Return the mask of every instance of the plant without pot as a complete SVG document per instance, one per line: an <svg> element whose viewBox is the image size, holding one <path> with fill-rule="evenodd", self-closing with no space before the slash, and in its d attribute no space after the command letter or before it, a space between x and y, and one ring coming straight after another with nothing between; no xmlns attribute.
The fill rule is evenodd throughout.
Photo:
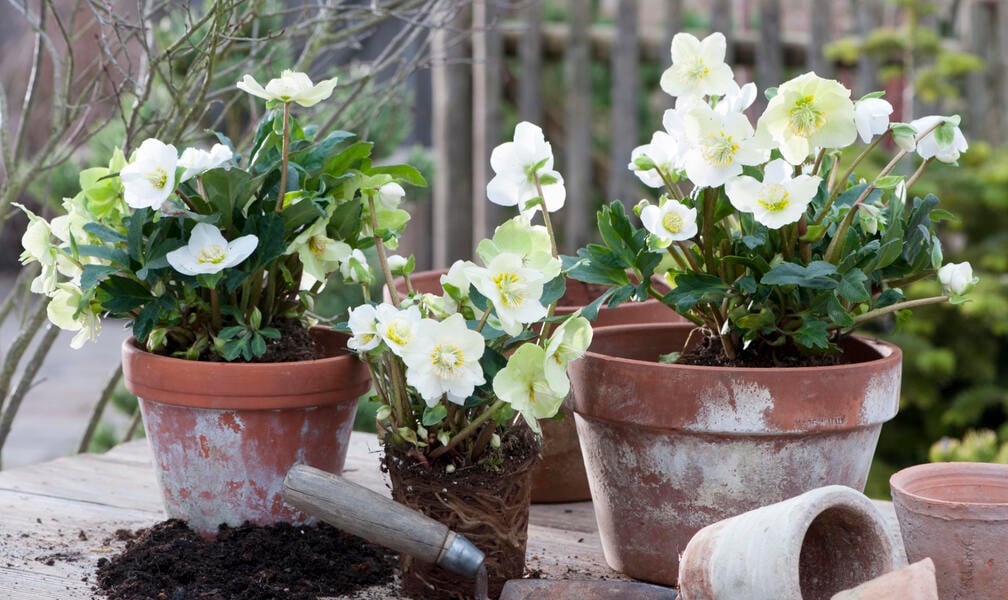
<svg viewBox="0 0 1008 600"><path fill-rule="evenodd" d="M342 473L358 398L369 389L369 374L364 364L345 350L347 336L321 327L311 331L326 357L319 360L277 363L231 363L182 360L150 353L140 348L132 337L122 345L125 387L139 398L146 433L154 456L155 469L168 517L184 519L194 530L211 537L221 522L236 527L247 520L260 525L283 521L303 522L309 517L285 504L281 495L284 478L291 465L304 463L335 473Z"/></svg>
<svg viewBox="0 0 1008 600"><path fill-rule="evenodd" d="M948 600L994 600L1008 597L1008 553L1004 550L1008 536L1008 465L966 462L951 462L916 465L902 470L889 478L893 500L908 559L916 562L928 556L933 560L937 576L939 597Z"/></svg>
<svg viewBox="0 0 1008 600"><path fill-rule="evenodd" d="M677 558L695 532L712 523L825 485L840 484L862 491L882 424L897 413L901 374L901 351L891 344L865 338L848 338L842 342L848 365L770 369L692 366L656 362L660 353L682 348L693 326L688 324L614 326L597 330L587 356L571 365L575 418L587 468L605 557L610 566L632 577L668 585L676 584Z"/></svg>
<svg viewBox="0 0 1008 600"><path fill-rule="evenodd" d="M569 395L560 413L563 417L541 421L542 433L542 457L533 467L531 473L532 484L531 499L532 503L553 503L587 501L591 499L589 484L571 408L573 402ZM611 307L602 306L592 324L593 328L624 324L682 322L682 317L652 298L644 302L630 302ZM555 313L559 315L569 315L589 304L604 292L604 288L568 278L565 292L559 301ZM410 285L415 292L442 294L441 276L447 274L447 269L416 272L410 275ZM403 297L408 291L405 280L399 277L394 286Z"/></svg>

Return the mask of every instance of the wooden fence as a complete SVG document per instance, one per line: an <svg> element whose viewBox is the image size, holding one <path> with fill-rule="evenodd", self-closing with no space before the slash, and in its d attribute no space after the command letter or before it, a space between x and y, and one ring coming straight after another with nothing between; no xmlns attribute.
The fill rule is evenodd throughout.
<svg viewBox="0 0 1008 600"><path fill-rule="evenodd" d="M432 76L431 125L436 168L431 207L418 207L414 248L420 266L439 268L472 255L472 249L508 212L487 202L484 187L493 174L489 166L489 151L512 132L503 130L506 111L543 126L552 144L567 187L567 204L558 218L562 250L569 253L593 238L595 205L600 197L635 203L644 194L627 167L631 150L661 126L661 112L673 99L641 86L641 65L668 66L670 39L684 27L683 0L602 0L610 10L608 24L596 24L596 3L589 0L567 0L566 22L545 23L543 0L523 0L519 8L504 9L500 0L472 0L459 11L451 27L437 34L432 46ZM866 0L801 2L804 14L781 14L796 3L783 0L707 0L709 29L728 35L728 60L742 77L756 82L761 90L805 69L840 78L859 95L880 88L879 73L884 66L864 56L854 66L834 64L824 59L823 46L842 35L862 35L884 23L884 0ZM971 137L1002 143L1008 140L1008 1L964 0L956 28L961 37L944 42L975 53L986 61L985 70L969 77L963 121ZM592 62L608 66L610 108L605 115L593 109ZM560 72L562 64L562 97L546 97L543 86ZM638 124L638 110L645 102L652 117L643 132ZM886 85L899 116L900 83ZM592 144L601 130L609 140L602 151ZM648 7L647 27L639 27L641 6ZM796 27L796 19L805 20L805 27ZM839 7L850 7L851 13L841 13Z"/></svg>

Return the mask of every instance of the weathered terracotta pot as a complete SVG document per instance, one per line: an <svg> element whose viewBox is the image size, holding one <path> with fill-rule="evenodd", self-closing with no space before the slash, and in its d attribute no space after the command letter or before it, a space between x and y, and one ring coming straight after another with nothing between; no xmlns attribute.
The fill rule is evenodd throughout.
<svg viewBox="0 0 1008 600"><path fill-rule="evenodd" d="M867 497L845 486L832 485L819 488L780 502L759 508L704 527L689 542L681 557L678 580L680 594L688 600L830 600L836 594L904 566L894 550L894 543L886 529L883 515Z"/></svg>
<svg viewBox="0 0 1008 600"><path fill-rule="evenodd" d="M916 465L900 471L891 477L890 484L895 508L908 559L915 562L929 556L935 564L939 595L944 600L1002 600L1008 597L1008 464L955 462Z"/></svg>
<svg viewBox="0 0 1008 600"><path fill-rule="evenodd" d="M597 328L588 354L570 365L577 427L585 460L605 557L610 566L635 578L674 586L679 556L694 533L708 524L827 485L840 484L862 491L882 424L897 413L901 374L901 353L893 344L855 337L842 342L849 364L826 367L772 369L707 367L657 363L657 355L682 349L692 324L654 324Z"/></svg>
<svg viewBox="0 0 1008 600"><path fill-rule="evenodd" d="M191 527L207 536L215 533L220 522L235 526L247 521L263 525L279 521L304 522L309 517L283 503L282 482L291 465L301 463L336 473L342 472L359 396L366 392L370 384L367 367L345 350L346 335L317 327L312 333L323 346L327 359L284 363L229 363L190 361L157 355L142 350L132 337L124 342L122 356L126 388L139 397L145 429L154 457L154 464L168 516L187 521Z"/></svg>
<svg viewBox="0 0 1008 600"><path fill-rule="evenodd" d="M543 432L543 457L532 470L532 503L572 502L590 500L591 496L575 424L569 408L572 399L568 397L562 410L564 417L557 420L544 420L540 422ZM640 303L625 303L618 306L601 308L593 327L638 323L661 322L681 322L682 318L674 311L654 299ZM605 287L598 287L568 279L566 292L558 304L556 315L567 315L590 303L605 291ZM442 293L440 279L448 270L434 270L415 273L409 277L414 290L423 293ZM407 290L404 279L398 279L395 288L404 296Z"/></svg>

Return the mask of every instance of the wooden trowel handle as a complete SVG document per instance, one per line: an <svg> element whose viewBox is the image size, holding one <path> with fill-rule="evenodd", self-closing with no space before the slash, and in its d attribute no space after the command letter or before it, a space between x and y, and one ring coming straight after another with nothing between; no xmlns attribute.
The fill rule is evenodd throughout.
<svg viewBox="0 0 1008 600"><path fill-rule="evenodd" d="M398 552L411 555L425 562L437 564L462 575L474 577L485 556L463 537L449 530L447 526L380 494L337 475L305 465L295 465L289 470L284 483L284 498L287 503L342 530Z"/></svg>

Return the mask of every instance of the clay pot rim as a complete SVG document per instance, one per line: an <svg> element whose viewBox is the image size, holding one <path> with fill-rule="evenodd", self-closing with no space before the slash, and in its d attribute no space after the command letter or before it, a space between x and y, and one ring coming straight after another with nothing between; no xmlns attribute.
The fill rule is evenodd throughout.
<svg viewBox="0 0 1008 600"><path fill-rule="evenodd" d="M946 478L950 475L967 473L986 481L1005 480L1008 476L1008 464L969 462L962 462L942 462L918 464L903 469L892 475L889 481L894 500L905 505L907 500L916 505L931 507L939 511L965 508L973 510L971 517L982 517L977 511L992 510L990 517L1002 520L1008 518L1008 502L985 502L965 500L946 500L929 496L917 491L911 491L915 482L932 481L936 478Z"/></svg>
<svg viewBox="0 0 1008 600"><path fill-rule="evenodd" d="M883 364L892 363L901 363L903 354L897 345L878 338L853 334L851 338L864 344L878 355L875 359L835 365L798 367L738 367L695 365L685 365L673 363L660 363L655 360L642 360L615 356L592 350L590 345L585 356L627 365L655 365L695 372L713 372L746 374L761 373L777 370L795 373L808 373L815 372L838 373L848 370L863 368L864 364L877 363ZM613 325L594 328L592 341L609 336L624 335L645 335L656 330L696 328L693 323L649 323L632 325Z"/></svg>
<svg viewBox="0 0 1008 600"><path fill-rule="evenodd" d="M348 335L322 326L311 330L317 338L327 338L326 348L329 356L313 360L264 363L226 362L189 360L155 354L141 348L133 336L124 341L122 347L123 380L126 387L133 394L148 401L179 406L220 410L269 410L312 407L354 401L367 391L371 384L369 371L364 363L342 346Z"/></svg>
<svg viewBox="0 0 1008 600"><path fill-rule="evenodd" d="M315 364L338 361L357 357L348 349L341 350L338 354L317 359L302 361L269 362L219 361L205 361L184 359L155 353L148 351L142 347L134 336L130 336L122 344L123 358L138 356L157 357L153 360L173 362L188 369L219 369L222 365L249 370L274 370L279 367L294 364ZM311 327L312 332L325 332L349 338L345 333L318 326Z"/></svg>

